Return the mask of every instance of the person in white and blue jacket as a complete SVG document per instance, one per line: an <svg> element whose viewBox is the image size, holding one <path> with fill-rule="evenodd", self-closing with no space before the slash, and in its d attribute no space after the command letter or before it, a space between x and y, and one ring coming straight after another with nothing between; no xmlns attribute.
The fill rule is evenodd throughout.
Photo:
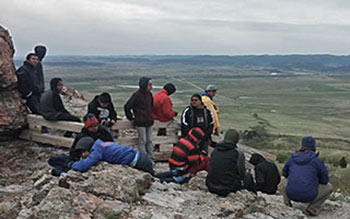
<svg viewBox="0 0 350 219"><path fill-rule="evenodd" d="M82 149L82 157L85 159L68 164L72 169L77 171L84 172L88 170L92 166L100 161L105 161L109 163L115 164L126 165L149 173L154 176L153 163L148 156L144 153L129 146L125 146L114 142L104 142L99 139L95 141L92 137L82 137L78 142L75 149ZM91 150L88 149L91 148Z"/></svg>

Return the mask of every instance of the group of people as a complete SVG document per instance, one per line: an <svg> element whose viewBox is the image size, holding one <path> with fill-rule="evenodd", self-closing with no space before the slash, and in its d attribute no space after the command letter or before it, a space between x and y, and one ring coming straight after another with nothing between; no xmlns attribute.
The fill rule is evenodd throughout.
<svg viewBox="0 0 350 219"><path fill-rule="evenodd" d="M176 92L174 84L168 83L158 92L152 95L152 79L147 77L141 77L139 81L139 89L133 93L124 106L126 118L135 126L138 134L138 148L117 144L111 134L109 127L117 123L117 116L110 93L103 93L98 95L89 103L87 114L83 117L84 127L76 136L70 150L69 155L49 158L49 164L54 167L52 174L56 176L71 169L84 172L99 161L104 161L114 164L126 165L149 173L163 182L185 183L198 172L204 170L208 172L206 179L206 185L209 191L224 197L243 188L255 193L259 191L268 194L275 194L279 185L286 205L292 206L291 201L310 203L306 211L313 216L318 215L321 205L329 196L332 191L332 187L328 182L328 175L327 168L316 153L316 143L314 138L310 136L303 138L301 146L289 159L284 166L282 180L275 164L268 161L261 155L256 153L252 155L249 161L254 167L254 177L245 167L245 154L238 149L239 133L233 129L226 130L223 140L215 145L211 144L211 135L221 135L219 109L213 99L217 90L216 85L210 85L200 94L192 94L190 105L183 110L181 117L181 137L174 146L169 161L169 171L154 174L154 149L152 141L152 133L154 120L165 122L173 120L178 114L173 108L172 102L169 96ZM46 119L52 121L66 120L80 122L79 118L71 114L66 110L59 94L63 87L62 78L53 78L50 82L50 89L45 92L43 69L41 62L46 54L46 48L42 46L37 46L34 53L28 54L24 63L16 72L18 79L18 86L24 101L32 113L41 115ZM166 135L166 129L158 129L158 135ZM216 146L210 156L208 146Z"/></svg>

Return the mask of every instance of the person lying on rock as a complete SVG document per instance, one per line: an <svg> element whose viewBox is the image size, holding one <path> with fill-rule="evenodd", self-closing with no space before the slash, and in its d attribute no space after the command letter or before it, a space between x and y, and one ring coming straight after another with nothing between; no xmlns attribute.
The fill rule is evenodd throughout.
<svg viewBox="0 0 350 219"><path fill-rule="evenodd" d="M302 139L302 146L297 149L296 153L292 154L286 163L283 168L283 178L280 185L281 192L283 196L285 205L292 207L291 200L298 202L309 203L308 207L306 208L306 212L311 216L317 216L320 212L322 203L329 197L332 191L332 186L329 182L328 171L325 165L315 152L316 150L316 140L311 136L307 136Z"/></svg>
<svg viewBox="0 0 350 219"><path fill-rule="evenodd" d="M215 148L211 155L210 165L208 174L206 178L206 185L211 193L214 193L218 195L223 197L227 196L231 192L235 192L241 189L246 189L255 192L253 179L252 175L245 170L245 158L244 153L237 149L237 144L239 140L239 133L234 129L230 129L225 133L224 140L218 143Z"/></svg>
<svg viewBox="0 0 350 219"><path fill-rule="evenodd" d="M110 133L105 127L100 125L98 120L93 114L89 113L83 117L84 122L84 126L81 130L81 132L77 134L71 147L70 150L69 156L61 156L53 157L48 160L48 163L55 168L51 173L55 176L59 176L63 172L67 172L69 169L67 164L72 161L76 161L80 160L82 153L80 149L76 149L76 146L79 140L84 137L91 137L95 140L100 139L104 141L113 141L113 138Z"/></svg>
<svg viewBox="0 0 350 219"><path fill-rule="evenodd" d="M198 145L205 135L205 133L198 127L189 130L188 134L184 137L179 139L173 148L172 154L168 161L170 167L170 171L165 172L154 175L159 178L163 182L167 182L184 183L188 181L194 174L200 171L204 170L208 171L209 167L209 163L210 159L203 149L201 152L199 145Z"/></svg>
<svg viewBox="0 0 350 219"><path fill-rule="evenodd" d="M260 191L267 194L275 194L278 188L278 184L280 183L280 175L277 166L273 163L266 161L264 157L258 153L254 153L251 157L249 161L249 163L253 164L255 166L254 170L255 174L255 189L256 191Z"/></svg>
<svg viewBox="0 0 350 219"><path fill-rule="evenodd" d="M71 169L82 172L86 171L92 166L100 161L105 161L112 164L117 164L126 165L149 173L154 176L153 163L149 157L144 152L134 149L133 147L121 145L115 142L103 141L99 139L95 141L92 137L83 137L77 142L76 149L81 149L83 159L75 162L71 161L68 165Z"/></svg>

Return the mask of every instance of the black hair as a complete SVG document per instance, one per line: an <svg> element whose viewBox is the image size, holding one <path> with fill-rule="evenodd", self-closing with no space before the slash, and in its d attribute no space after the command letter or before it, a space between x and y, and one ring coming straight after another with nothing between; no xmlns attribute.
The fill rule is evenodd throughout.
<svg viewBox="0 0 350 219"><path fill-rule="evenodd" d="M103 92L105 93L102 93L99 97L99 101L102 103L110 103L111 101L111 97L109 93Z"/></svg>
<svg viewBox="0 0 350 219"><path fill-rule="evenodd" d="M198 94L193 94L191 97L191 101L193 97L197 97L201 103L202 101L202 99L200 95Z"/></svg>
<svg viewBox="0 0 350 219"><path fill-rule="evenodd" d="M32 56L38 56L34 53L30 53L26 56L26 60L29 61Z"/></svg>

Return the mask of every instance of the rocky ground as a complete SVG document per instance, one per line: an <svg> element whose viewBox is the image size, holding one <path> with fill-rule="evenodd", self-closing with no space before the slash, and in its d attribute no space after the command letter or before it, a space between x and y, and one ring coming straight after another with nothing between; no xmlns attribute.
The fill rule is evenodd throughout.
<svg viewBox="0 0 350 219"><path fill-rule="evenodd" d="M281 195L265 195L260 193L256 195L244 190L230 195L225 199L209 193L205 185L205 172L200 173L186 185L168 184L161 184L157 179L153 179L149 174L141 172L132 168L118 165L113 165L102 162L85 173L71 171L59 178L51 176L47 161L49 157L68 153L66 149L54 148L50 146L40 146L34 143L16 140L9 142L0 142L0 218L146 218L174 218L178 219L185 218L278 218L308 218L303 212L306 206L302 204L295 203L293 208L284 206ZM350 205L342 202L326 201L323 210L318 218L350 218ZM168 168L166 163L156 163L156 171L162 171Z"/></svg>

